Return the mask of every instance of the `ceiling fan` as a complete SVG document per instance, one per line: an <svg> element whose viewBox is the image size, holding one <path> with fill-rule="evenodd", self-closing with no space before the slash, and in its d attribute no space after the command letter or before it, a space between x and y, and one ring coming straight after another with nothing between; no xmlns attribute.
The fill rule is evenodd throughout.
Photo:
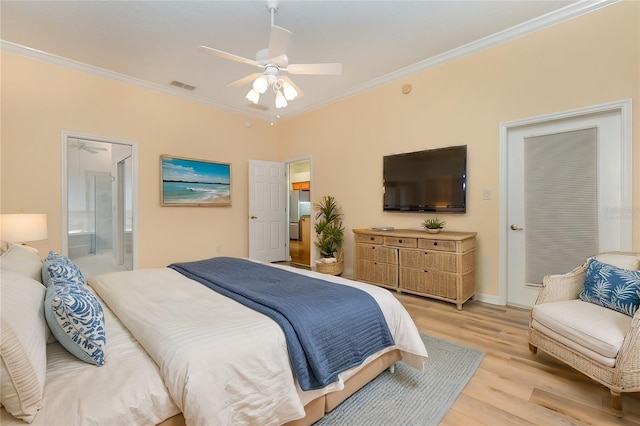
<svg viewBox="0 0 640 426"><path fill-rule="evenodd" d="M240 87L253 81L253 87L245 97L256 105L259 101L260 95L264 93L271 87L276 96L275 101L276 108L282 108L287 106L287 102L302 94L300 90L285 73L296 75L338 75L342 73L342 63L290 64L286 52L291 34L290 30L274 25L274 15L278 8L278 0L267 0L267 7L271 16L271 29L268 47L257 52L255 60L246 58L206 46L200 46L200 50L222 58L227 59L261 68L262 72L251 74L227 85L229 87Z"/></svg>
<svg viewBox="0 0 640 426"><path fill-rule="evenodd" d="M70 146L80 151L85 151L90 153L95 154L101 151L105 151L109 150L107 148L91 146L92 145L87 145L86 143L78 141L78 142Z"/></svg>

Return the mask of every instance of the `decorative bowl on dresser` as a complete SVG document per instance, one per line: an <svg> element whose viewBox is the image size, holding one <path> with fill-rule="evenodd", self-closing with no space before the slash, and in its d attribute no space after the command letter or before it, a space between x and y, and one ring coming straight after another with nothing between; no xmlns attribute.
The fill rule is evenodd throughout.
<svg viewBox="0 0 640 426"><path fill-rule="evenodd" d="M476 232L461 232L443 231L437 234L430 234L422 230L398 229L391 231L381 231L370 229L353 229L355 240L355 279L398 291L429 297L453 303L461 310L464 303L473 296L475 291L476 259L475 249L476 245Z"/></svg>

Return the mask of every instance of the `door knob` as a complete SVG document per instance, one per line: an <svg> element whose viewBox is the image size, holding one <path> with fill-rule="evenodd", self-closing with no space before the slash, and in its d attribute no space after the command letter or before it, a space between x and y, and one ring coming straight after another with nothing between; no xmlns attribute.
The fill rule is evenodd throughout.
<svg viewBox="0 0 640 426"><path fill-rule="evenodd" d="M523 230L523 228L516 225L517 224L512 224L510 227L510 229L515 231L522 230Z"/></svg>
<svg viewBox="0 0 640 426"><path fill-rule="evenodd" d="M259 217L252 215L251 214L250 219L256 219Z"/></svg>

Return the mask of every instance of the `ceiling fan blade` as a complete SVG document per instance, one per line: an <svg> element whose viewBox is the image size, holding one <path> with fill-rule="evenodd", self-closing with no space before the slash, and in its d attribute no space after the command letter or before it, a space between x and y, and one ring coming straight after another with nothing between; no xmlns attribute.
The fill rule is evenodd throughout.
<svg viewBox="0 0 640 426"><path fill-rule="evenodd" d="M255 73L250 75L249 75L233 82L228 84L227 83L227 87L239 87L244 85L250 83L255 80L258 76L262 75L262 73Z"/></svg>
<svg viewBox="0 0 640 426"><path fill-rule="evenodd" d="M205 46L200 46L199 50L219 57L254 66L261 67L261 65L256 61L229 53Z"/></svg>
<svg viewBox="0 0 640 426"><path fill-rule="evenodd" d="M304 95L302 91L300 89L288 76L284 75L283 74L280 78L285 81L292 86L293 86L297 93L297 97L301 97Z"/></svg>
<svg viewBox="0 0 640 426"><path fill-rule="evenodd" d="M269 58L276 58L280 56L285 54L288 46L291 33L289 30L273 25L272 24L268 48L268 54Z"/></svg>
<svg viewBox="0 0 640 426"><path fill-rule="evenodd" d="M291 74L321 75L340 75L342 72L342 63L322 63L320 64L289 64L285 71Z"/></svg>

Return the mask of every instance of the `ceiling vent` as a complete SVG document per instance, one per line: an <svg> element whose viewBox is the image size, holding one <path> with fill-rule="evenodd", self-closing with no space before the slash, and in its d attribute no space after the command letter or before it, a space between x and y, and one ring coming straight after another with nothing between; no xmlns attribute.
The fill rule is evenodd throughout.
<svg viewBox="0 0 640 426"><path fill-rule="evenodd" d="M246 105L251 108L257 109L262 111L266 111L270 108L259 104L249 103Z"/></svg>
<svg viewBox="0 0 640 426"><path fill-rule="evenodd" d="M181 88L187 90L192 91L196 89L196 86L195 86L178 81L173 80L170 84L173 86Z"/></svg>

